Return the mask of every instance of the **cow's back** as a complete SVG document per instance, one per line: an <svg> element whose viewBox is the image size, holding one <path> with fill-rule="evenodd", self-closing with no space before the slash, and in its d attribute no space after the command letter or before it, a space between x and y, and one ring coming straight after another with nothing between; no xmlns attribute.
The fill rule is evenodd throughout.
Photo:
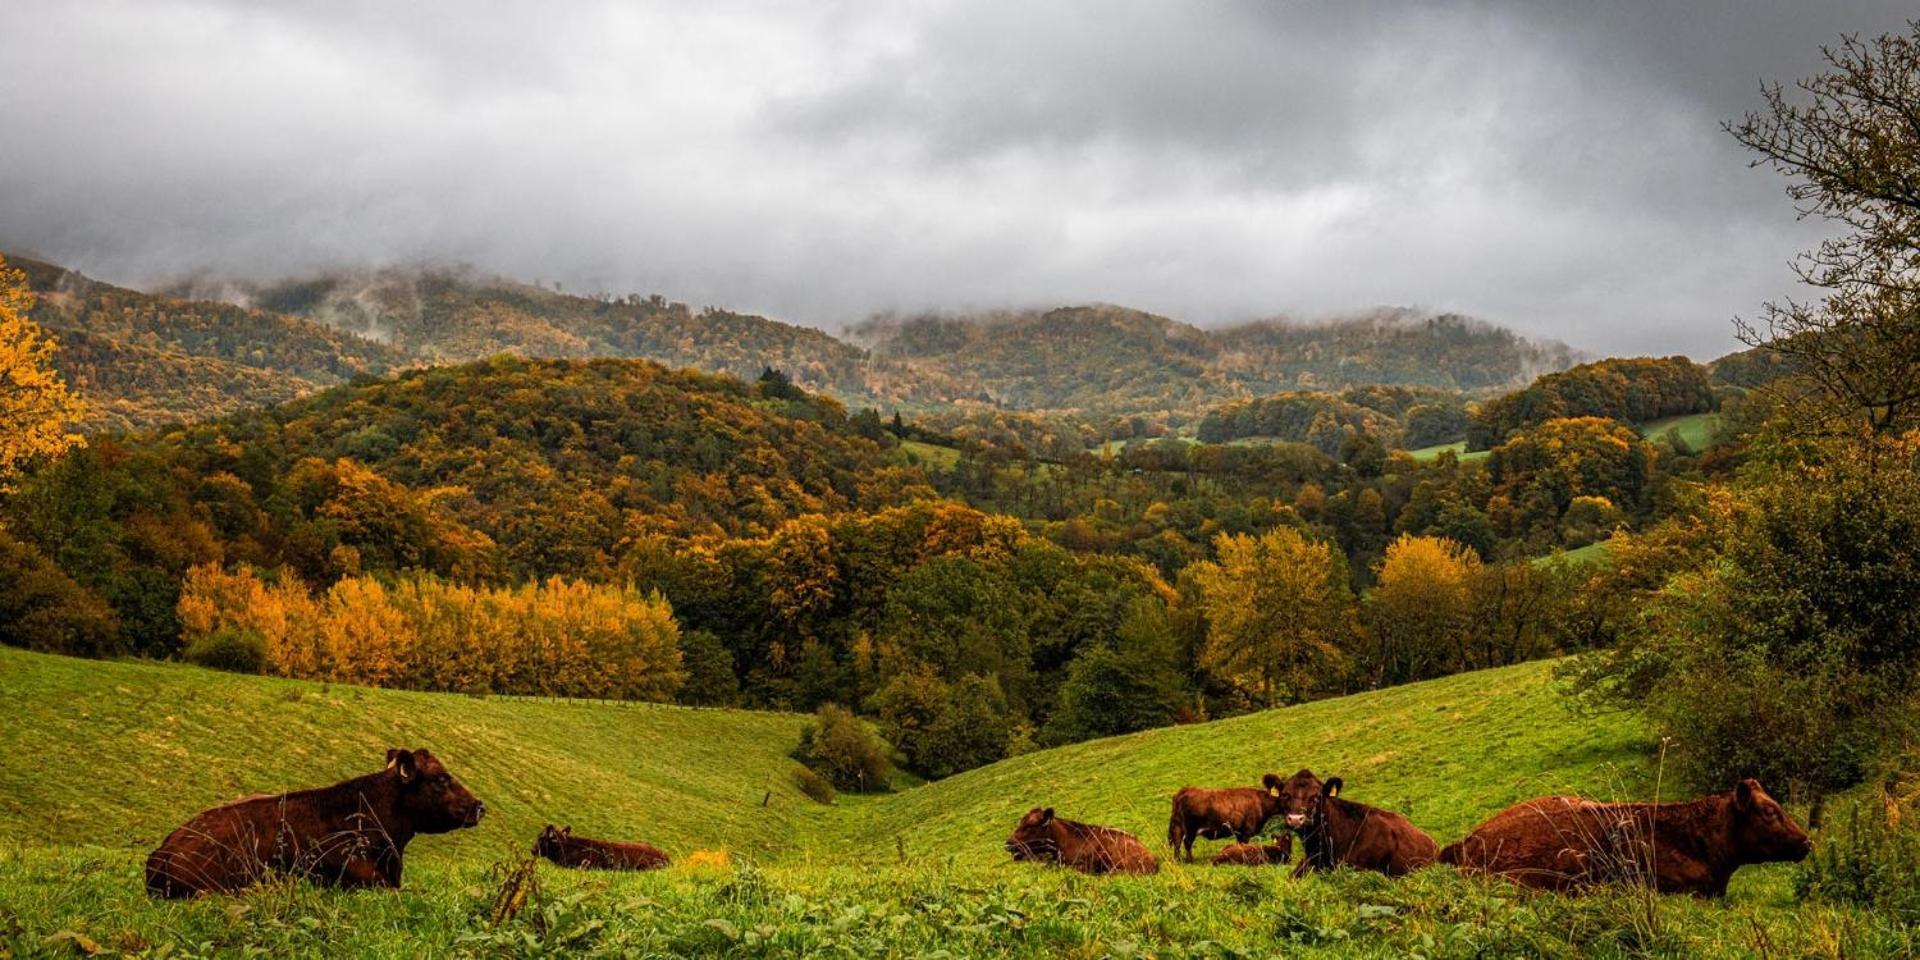
<svg viewBox="0 0 1920 960"><path fill-rule="evenodd" d="M1616 844L1617 825L1607 806L1569 796L1551 796L1526 801L1501 811L1444 852L1443 859L1467 872L1499 874L1528 887L1560 890L1592 882L1607 848Z"/></svg>
<svg viewBox="0 0 1920 960"><path fill-rule="evenodd" d="M170 833L146 861L147 888L152 895L180 898L204 892L239 889L259 880L268 869L280 840L282 795L256 794L204 811Z"/></svg>

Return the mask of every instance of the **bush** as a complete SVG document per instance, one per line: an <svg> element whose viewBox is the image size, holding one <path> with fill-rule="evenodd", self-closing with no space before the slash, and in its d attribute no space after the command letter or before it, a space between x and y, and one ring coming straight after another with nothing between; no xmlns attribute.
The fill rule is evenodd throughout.
<svg viewBox="0 0 1920 960"><path fill-rule="evenodd" d="M740 701L740 692L733 654L714 633L703 630L692 630L681 633L680 647L687 678L679 692L679 703L700 706L736 706Z"/></svg>
<svg viewBox="0 0 1920 960"><path fill-rule="evenodd" d="M0 531L0 643L32 650L77 656L104 657L123 652L118 617L102 599L75 581L31 545Z"/></svg>
<svg viewBox="0 0 1920 960"><path fill-rule="evenodd" d="M815 722L803 732L800 743L793 754L794 758L824 777L839 789L857 792L885 791L891 772L890 747L847 708L834 704L824 704L818 710Z"/></svg>
<svg viewBox="0 0 1920 960"><path fill-rule="evenodd" d="M792 777L795 784L805 796L819 803L829 805L835 802L837 794L833 784L824 776L805 766L798 766L793 770Z"/></svg>
<svg viewBox="0 0 1920 960"><path fill-rule="evenodd" d="M1882 802L1864 801L1851 804L1842 816L1830 816L1811 855L1798 868L1795 879L1796 895L1802 899L1858 905L1904 923L1920 923L1920 823L1899 816L1899 808Z"/></svg>
<svg viewBox="0 0 1920 960"><path fill-rule="evenodd" d="M265 637L257 631L228 626L194 638L184 649L182 656L186 661L200 666L237 673L258 674L265 672L268 664Z"/></svg>

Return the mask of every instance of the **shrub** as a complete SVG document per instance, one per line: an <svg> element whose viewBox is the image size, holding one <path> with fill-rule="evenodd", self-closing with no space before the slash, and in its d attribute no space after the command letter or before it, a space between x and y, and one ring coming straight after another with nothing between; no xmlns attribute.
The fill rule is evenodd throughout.
<svg viewBox="0 0 1920 960"><path fill-rule="evenodd" d="M855 792L869 792L886 790L891 772L890 747L847 708L834 704L824 704L818 709L815 722L803 732L800 743L793 754L796 759L827 779L837 788Z"/></svg>
<svg viewBox="0 0 1920 960"><path fill-rule="evenodd" d="M795 784L805 796L821 804L833 804L837 795L834 785L824 776L805 766L798 766L793 769L792 777Z"/></svg>
<svg viewBox="0 0 1920 960"><path fill-rule="evenodd" d="M0 531L0 643L39 651L100 658L122 652L119 622L112 608L92 592L80 585L31 545Z"/></svg>
<svg viewBox="0 0 1920 960"><path fill-rule="evenodd" d="M195 638L184 648L182 656L187 662L202 666L236 673L257 674L265 672L267 666L266 639L257 631L238 627L226 626Z"/></svg>
<svg viewBox="0 0 1920 960"><path fill-rule="evenodd" d="M1905 923L1920 923L1920 822L1901 817L1898 806L1868 800L1851 804L1841 816L1830 816L1811 855L1798 868L1795 879L1796 895L1803 899L1857 905Z"/></svg>

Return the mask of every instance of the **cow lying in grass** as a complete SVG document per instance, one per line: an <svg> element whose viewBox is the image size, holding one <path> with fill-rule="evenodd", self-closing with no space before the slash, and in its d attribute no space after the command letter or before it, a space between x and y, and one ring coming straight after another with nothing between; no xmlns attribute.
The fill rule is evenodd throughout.
<svg viewBox="0 0 1920 960"><path fill-rule="evenodd" d="M146 861L146 886L151 895L170 898L240 890L278 872L344 888L400 887L403 851L415 835L442 833L478 824L486 808L428 750L389 750L385 769L327 787L287 793L253 795L202 813L171 833Z"/></svg>
<svg viewBox="0 0 1920 960"><path fill-rule="evenodd" d="M549 823L536 841L533 853L563 867L620 870L648 870L669 866L670 858L661 849L645 843L602 840L573 836L570 826L558 828Z"/></svg>
<svg viewBox="0 0 1920 960"><path fill-rule="evenodd" d="M1092 874L1117 873L1156 873L1159 864L1144 845L1129 833L1113 828L1087 824L1055 817L1053 809L1035 807L1023 817L1004 846L1016 861L1036 860L1053 862Z"/></svg>
<svg viewBox="0 0 1920 960"><path fill-rule="evenodd" d="M1400 876L1435 862L1440 852L1437 844L1402 815L1340 798L1343 781L1337 776L1323 782L1304 768L1283 784L1284 820L1301 838L1302 855L1292 875L1299 878L1310 872L1330 870L1342 865Z"/></svg>
<svg viewBox="0 0 1920 960"><path fill-rule="evenodd" d="M1291 860L1292 838L1282 832L1273 842L1265 844L1237 843L1224 847L1212 860L1212 865L1237 865L1256 866L1285 864Z"/></svg>
<svg viewBox="0 0 1920 960"><path fill-rule="evenodd" d="M1262 787L1216 788L1183 787L1173 796L1168 841L1176 854L1191 862L1193 844L1196 838L1219 839L1231 838L1241 845L1263 832L1266 822L1281 812L1280 790L1284 781L1270 772L1263 777Z"/></svg>
<svg viewBox="0 0 1920 960"><path fill-rule="evenodd" d="M1808 836L1756 780L1745 779L1728 792L1682 803L1598 803L1566 796L1540 798L1509 807L1442 852L1441 859L1467 872L1499 875L1529 888L1565 891L1612 883L1644 885L1663 892L1722 897L1732 875L1739 866L1764 862L1801 860L1811 851Z"/></svg>

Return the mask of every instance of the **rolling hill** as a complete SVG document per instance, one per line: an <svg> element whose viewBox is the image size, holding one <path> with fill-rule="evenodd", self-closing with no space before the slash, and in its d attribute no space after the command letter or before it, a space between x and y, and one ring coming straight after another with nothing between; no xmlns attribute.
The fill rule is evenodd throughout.
<svg viewBox="0 0 1920 960"><path fill-rule="evenodd" d="M1281 871L1167 864L1157 877L1091 877L1009 861L999 847L1016 816L1032 803L1131 829L1160 849L1168 794L1181 783L1228 783L1304 763L1348 777L1350 796L1406 811L1444 840L1515 797L1574 788L1614 796L1648 796L1653 776L1641 728L1631 721L1574 717L1557 701L1543 662L1225 720L1038 752L904 792L815 805L789 786L787 751L804 719L782 714L395 692L219 674L180 665L78 661L0 648L0 836L0 949L22 956L109 952L203 956L252 951L285 956L976 956L1563 956L1740 956L1774 952L1813 954L1842 941L1848 956L1898 956L1915 945L1910 929L1861 909L1793 902L1788 866L1743 869L1725 902L1601 893L1577 898L1520 896L1507 886L1435 868L1401 880L1343 873L1297 882ZM415 842L402 893L341 894L297 884L184 903L155 903L140 891L140 862L148 846L194 811L245 792L313 784L371 769L388 745L429 745L491 808L480 828ZM547 821L659 843L679 858L671 869L636 876L536 868L531 888L515 871L534 833ZM488 919L518 884L527 898L517 918Z"/></svg>
<svg viewBox="0 0 1920 960"><path fill-rule="evenodd" d="M791 785L789 752L807 719L801 715L652 705L413 693L224 674L181 665L77 660L0 648L0 708L12 720L0 734L0 834L60 837L62 842L140 848L156 842L186 813L245 793L326 782L364 772L392 745L423 745L435 750L493 810L484 827L422 846L452 857L477 856L532 833L549 819L569 821L582 831L630 831L635 824L668 849L725 848L756 859L857 862L868 854L894 858L895 846L858 843L856 837L901 837L907 857L954 857L957 863L987 867L1005 859L998 845L1022 812L1036 804L1055 805L1065 815L1122 826L1156 842L1165 833L1166 799L1180 785L1254 783L1264 771L1289 773L1303 765L1347 777L1351 796L1408 813L1437 836L1457 836L1492 811L1526 796L1569 790L1638 797L1647 789L1646 736L1636 724L1575 717L1554 692L1549 663L1528 664L1213 722L1158 730L1033 753L899 793L844 797L832 808L805 800Z"/></svg>

